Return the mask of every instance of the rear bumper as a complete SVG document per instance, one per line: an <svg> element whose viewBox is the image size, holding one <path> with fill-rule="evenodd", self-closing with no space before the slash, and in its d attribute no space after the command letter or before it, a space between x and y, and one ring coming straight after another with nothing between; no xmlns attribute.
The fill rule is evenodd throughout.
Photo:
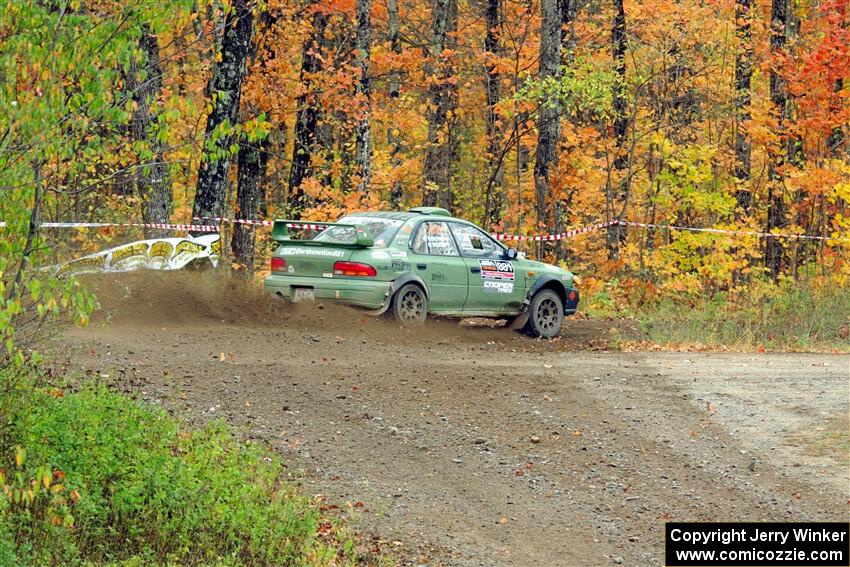
<svg viewBox="0 0 850 567"><path fill-rule="evenodd" d="M574 288L570 289L566 289L564 308L564 315L572 315L576 313L580 298L580 294L578 289Z"/></svg>
<svg viewBox="0 0 850 567"><path fill-rule="evenodd" d="M286 298L292 298L294 288L313 288L315 299L323 299L337 301L372 309L379 309L383 307L390 293L392 282L366 279L342 278L327 278L284 276L272 274L264 280L264 289L267 293L280 295Z"/></svg>

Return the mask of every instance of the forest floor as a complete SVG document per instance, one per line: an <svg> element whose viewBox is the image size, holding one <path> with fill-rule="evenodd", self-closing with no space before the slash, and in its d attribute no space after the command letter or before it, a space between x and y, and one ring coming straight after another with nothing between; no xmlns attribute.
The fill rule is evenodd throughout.
<svg viewBox="0 0 850 567"><path fill-rule="evenodd" d="M569 320L562 340L540 342L502 328L435 320L418 329L402 329L389 320L369 318L353 310L331 306L285 306L235 283L218 283L198 274L146 274L101 276L95 282L104 308L88 328L69 330L57 344L57 352L67 352L72 366L164 407L190 422L222 418L247 437L263 440L279 451L308 494L324 496L327 505L347 510L353 526L403 565L661 565L664 521L739 521L846 520L850 501L848 422L850 398L850 356L838 355L659 352L617 352L609 349L611 335L642 340L632 321Z"/></svg>

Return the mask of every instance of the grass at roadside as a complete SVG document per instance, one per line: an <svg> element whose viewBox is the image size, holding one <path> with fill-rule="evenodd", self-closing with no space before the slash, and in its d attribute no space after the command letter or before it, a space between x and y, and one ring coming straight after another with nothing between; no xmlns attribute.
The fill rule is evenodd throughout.
<svg viewBox="0 0 850 567"><path fill-rule="evenodd" d="M663 346L699 347L738 350L769 350L850 352L850 287L802 284L788 281L779 285L754 285L746 290L735 293L723 292L708 296L669 297L646 302L636 306L622 302L614 303L610 289L600 292L588 302L590 316L627 316L636 318L651 342Z"/></svg>
<svg viewBox="0 0 850 567"><path fill-rule="evenodd" d="M806 432L802 437L807 440L806 445L808 453L816 456L832 458L845 468L850 467L850 430L848 430L848 416L841 414L824 420L811 431Z"/></svg>
<svg viewBox="0 0 850 567"><path fill-rule="evenodd" d="M102 387L87 387L78 392L33 387L31 379L0 370L0 434L0 565L95 564L149 565L154 564L206 565L343 565L357 562L355 545L336 521L323 517L315 505L285 480L284 467L268 449L238 441L222 423L191 431L157 407L140 404Z"/></svg>

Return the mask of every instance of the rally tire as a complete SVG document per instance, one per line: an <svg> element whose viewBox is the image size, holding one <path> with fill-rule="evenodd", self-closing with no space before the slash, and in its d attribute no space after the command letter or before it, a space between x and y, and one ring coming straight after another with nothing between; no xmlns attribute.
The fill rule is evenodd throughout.
<svg viewBox="0 0 850 567"><path fill-rule="evenodd" d="M554 291L550 289L543 289L534 295L529 306L529 318L525 328L530 336L545 338L554 338L560 334L564 318L563 302L560 296Z"/></svg>
<svg viewBox="0 0 850 567"><path fill-rule="evenodd" d="M408 283L401 287L394 295L392 301L392 312L396 321L404 325L421 325L426 321L427 315L427 298L423 289L419 286L412 283Z"/></svg>

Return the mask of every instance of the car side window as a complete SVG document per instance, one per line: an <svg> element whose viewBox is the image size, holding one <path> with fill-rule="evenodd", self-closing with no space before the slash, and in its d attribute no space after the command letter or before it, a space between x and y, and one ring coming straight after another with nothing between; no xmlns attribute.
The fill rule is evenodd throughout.
<svg viewBox="0 0 850 567"><path fill-rule="evenodd" d="M492 258L501 258L503 254L503 250L485 233L476 227L469 225L457 223L452 223L451 229L457 241L463 256L469 257Z"/></svg>
<svg viewBox="0 0 850 567"><path fill-rule="evenodd" d="M446 256L458 256L459 254L456 246L448 227L447 223L430 221L421 223L415 236L411 247L412 251L418 254Z"/></svg>

